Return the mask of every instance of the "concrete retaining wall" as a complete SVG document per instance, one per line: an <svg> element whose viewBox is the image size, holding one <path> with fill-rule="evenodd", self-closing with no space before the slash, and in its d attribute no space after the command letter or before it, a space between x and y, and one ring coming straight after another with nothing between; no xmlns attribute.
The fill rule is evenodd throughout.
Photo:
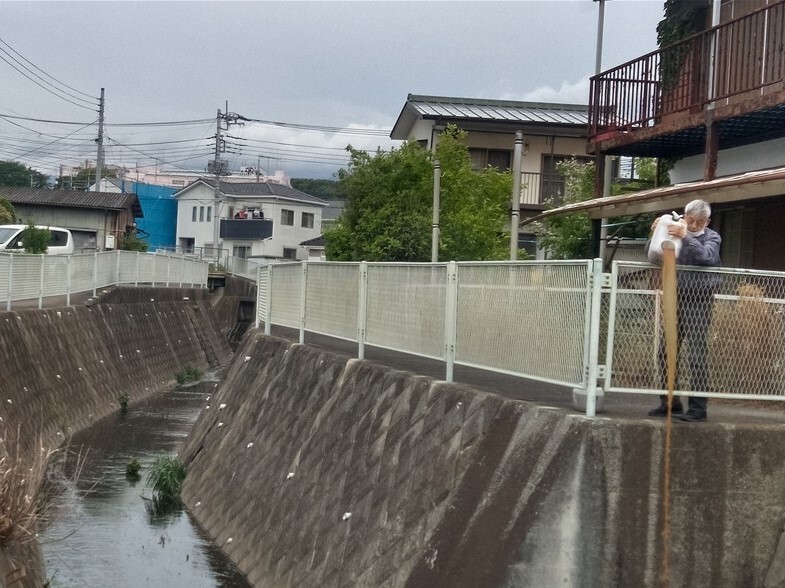
<svg viewBox="0 0 785 588"><path fill-rule="evenodd" d="M227 360L230 352L206 301L116 304L97 304L92 306L18 312L0 313L0 457L29 464L42 448L45 452L60 446L70 435L118 409L120 394L128 393L132 402L174 385L176 374L189 364L204 370ZM0 552L0 571L5 572L4 577L19 576L18 564L3 559ZM42 586L41 579L29 574L18 586ZM140 295L140 290L132 294L115 293L121 299Z"/></svg>
<svg viewBox="0 0 785 588"><path fill-rule="evenodd" d="M664 426L652 420L586 419L580 415L504 399L462 386L443 383L249 332L222 385L208 403L181 453L190 465L183 494L190 511L256 586L283 588L291 586L445 587L546 586L650 586L662 583L662 474ZM781 426L738 427L704 423L674 428L671 481L673 522L670 556L670 586L777 586L777 561L764 583L780 536L785 508L785 450L780 446Z"/></svg>

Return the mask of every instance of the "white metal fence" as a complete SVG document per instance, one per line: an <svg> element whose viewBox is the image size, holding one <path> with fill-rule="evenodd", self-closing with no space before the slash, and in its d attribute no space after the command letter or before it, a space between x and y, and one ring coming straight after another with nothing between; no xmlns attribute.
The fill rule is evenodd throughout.
<svg viewBox="0 0 785 588"><path fill-rule="evenodd" d="M39 308L43 307L43 298L64 296L66 305L70 305L72 294L91 292L94 296L98 289L117 284L149 284L153 286L173 286L206 287L209 263L178 255L118 251L65 256L17 254L0 254L0 303L10 312L14 302L36 300Z"/></svg>
<svg viewBox="0 0 785 588"><path fill-rule="evenodd" d="M570 386L585 387L588 344L590 283L594 264L590 261L566 262L503 262L416 264L307 262L266 266L260 269L257 312L258 324L264 323L268 333L272 324L300 329L301 343L307 330L358 342L358 357L363 357L366 344L446 361L447 380L452 379L453 364L474 366Z"/></svg>
<svg viewBox="0 0 785 588"><path fill-rule="evenodd" d="M600 260L556 262L499 262L408 264L306 262L265 266L256 270L258 282L257 325L279 325L299 329L301 343L307 331L358 342L358 357L363 358L366 344L445 361L446 380L451 380L454 364L477 367L582 389L586 394L586 414L593 414L599 386L608 392L656 394L663 393L659 268L646 263L614 262L611 274L603 274ZM727 269L679 268L680 368L676 392L715 397L758 399L785 399L785 273Z"/></svg>

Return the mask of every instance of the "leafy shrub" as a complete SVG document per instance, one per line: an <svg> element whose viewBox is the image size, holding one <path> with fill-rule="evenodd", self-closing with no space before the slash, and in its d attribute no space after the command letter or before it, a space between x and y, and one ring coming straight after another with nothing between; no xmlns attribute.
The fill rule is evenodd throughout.
<svg viewBox="0 0 785 588"><path fill-rule="evenodd" d="M141 464L136 458L132 458L129 462L126 467L126 478L130 481L135 482L139 480L141 476L140 477Z"/></svg>
<svg viewBox="0 0 785 588"><path fill-rule="evenodd" d="M176 506L180 504L180 493L183 481L186 475L186 467L176 457L166 456L159 456L151 463L147 476L147 484L152 490L154 503L161 506L166 505Z"/></svg>
<svg viewBox="0 0 785 588"><path fill-rule="evenodd" d="M188 365L182 371L178 372L175 376L176 381L178 385L182 385L190 382L197 381L201 379L203 374L199 369Z"/></svg>
<svg viewBox="0 0 785 588"><path fill-rule="evenodd" d="M130 394L126 391L121 394L118 398L118 400L120 407L120 413L126 415L130 399Z"/></svg>
<svg viewBox="0 0 785 588"><path fill-rule="evenodd" d="M20 236L26 253L35 254L45 254L51 241L51 233L48 229L35 227L31 222L24 230Z"/></svg>

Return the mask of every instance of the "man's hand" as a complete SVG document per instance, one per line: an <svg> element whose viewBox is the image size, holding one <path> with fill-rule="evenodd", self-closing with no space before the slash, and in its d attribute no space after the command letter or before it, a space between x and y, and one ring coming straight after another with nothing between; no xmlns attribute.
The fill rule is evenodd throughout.
<svg viewBox="0 0 785 588"><path fill-rule="evenodd" d="M686 236L687 232L687 223L682 219L675 223L668 226L668 233L669 235L677 238L682 239Z"/></svg>

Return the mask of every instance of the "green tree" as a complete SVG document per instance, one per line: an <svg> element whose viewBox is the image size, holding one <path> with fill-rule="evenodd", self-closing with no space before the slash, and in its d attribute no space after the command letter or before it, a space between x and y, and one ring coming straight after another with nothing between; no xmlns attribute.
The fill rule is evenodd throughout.
<svg viewBox="0 0 785 588"><path fill-rule="evenodd" d="M327 259L349 261L429 261L431 256L431 231L433 191L433 157L431 152L414 142L408 142L388 152L377 151L374 155L349 147L350 161L348 169L339 170L339 180L347 200L343 215L335 226L325 232ZM451 125L441 136L436 155L442 168L440 213L441 235L439 247L439 260L477 260L506 258L510 233L505 236L508 202L511 191L511 175L491 168L477 172L472 170L463 132Z"/></svg>
<svg viewBox="0 0 785 588"><path fill-rule="evenodd" d="M26 166L22 163L10 161L0 161L0 186L27 187L44 188L49 186L49 178L44 174Z"/></svg>
<svg viewBox="0 0 785 588"><path fill-rule="evenodd" d="M556 259L584 259L592 256L592 232L591 221L586 213L575 213L547 217L542 223L534 223L534 229L539 238L539 244L548 251L549 257ZM557 164L557 171L565 177L565 192L562 204L574 204L594 198L595 174L594 162L582 163L573 158ZM648 233L653 214L617 217L607 220L612 229L609 234L614 237L633 238L645 237ZM656 164L654 159L638 159L635 163L639 178L627 184L624 191L635 191L651 187L656 173ZM611 195L618 195L621 191L620 185L614 184L611 188ZM555 202L547 203L550 209L556 207Z"/></svg>
<svg viewBox="0 0 785 588"><path fill-rule="evenodd" d="M5 198L0 198L0 224L14 224L16 219L15 209L11 203Z"/></svg>
<svg viewBox="0 0 785 588"><path fill-rule="evenodd" d="M38 228L31 223L23 231L20 236L22 242L26 253L37 254L43 254L47 252L49 243L51 242L51 232L45 228Z"/></svg>
<svg viewBox="0 0 785 588"><path fill-rule="evenodd" d="M148 243L133 232L128 232L122 236L120 244L120 250L132 251L147 252L149 247Z"/></svg>
<svg viewBox="0 0 785 588"><path fill-rule="evenodd" d="M346 198L341 183L335 180L296 178L292 178L291 183L292 187L313 196L326 200L342 200Z"/></svg>

